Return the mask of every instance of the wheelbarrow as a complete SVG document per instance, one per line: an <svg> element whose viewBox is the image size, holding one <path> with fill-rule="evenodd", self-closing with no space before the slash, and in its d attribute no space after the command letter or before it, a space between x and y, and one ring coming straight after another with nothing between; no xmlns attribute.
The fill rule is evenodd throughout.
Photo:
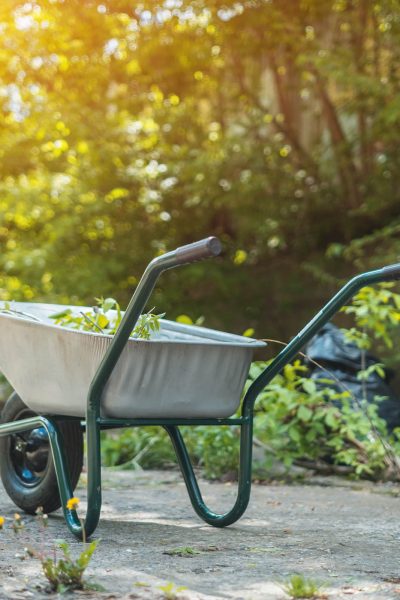
<svg viewBox="0 0 400 600"><path fill-rule="evenodd" d="M62 507L68 528L76 537L87 539L95 530L99 522L102 500L101 484L100 431L109 429L155 425L163 427L171 439L193 508L203 521L217 527L227 526L237 521L245 512L250 498L252 467L253 417L255 401L262 390L337 311L364 285L400 279L400 263L361 274L350 280L268 365L242 394L254 350L266 344L253 339L212 330L162 320L160 332L150 340L134 339L130 336L162 272L168 269L219 255L222 248L218 238L210 237L167 253L152 260L143 274L114 336L93 332L72 330L55 324L50 316L61 309L59 305L36 303L13 303L13 310L0 312L0 368L14 389L3 410L0 428L0 471L5 490L18 507L33 515L40 506L47 513ZM237 498L232 508L223 514L216 513L205 504L179 426L238 426L240 430L240 450ZM85 518L80 518L76 510L68 508L82 469L84 430L86 434L87 468L87 509ZM69 307L79 312L83 307Z"/></svg>

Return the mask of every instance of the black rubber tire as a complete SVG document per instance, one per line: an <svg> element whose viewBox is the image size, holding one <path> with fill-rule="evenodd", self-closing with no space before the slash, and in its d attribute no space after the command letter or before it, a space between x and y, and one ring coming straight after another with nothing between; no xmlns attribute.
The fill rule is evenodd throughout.
<svg viewBox="0 0 400 600"><path fill-rule="evenodd" d="M51 513L61 507L61 503L54 464L50 450L48 452L46 465L35 482L26 483L17 471L12 456L15 440L15 435L0 437L0 475L5 489L10 497L19 508L30 514L35 514L38 507L42 507L45 514ZM71 480L72 488L75 489L82 470L83 460L83 437L80 422L76 420L57 421L63 440L63 445ZM37 414L26 406L19 396L14 391L7 401L1 414L1 422L5 423L33 416Z"/></svg>

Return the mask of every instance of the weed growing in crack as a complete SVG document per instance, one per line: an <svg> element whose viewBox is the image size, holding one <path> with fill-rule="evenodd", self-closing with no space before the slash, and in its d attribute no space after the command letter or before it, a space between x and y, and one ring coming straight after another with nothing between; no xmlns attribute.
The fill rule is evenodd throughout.
<svg viewBox="0 0 400 600"><path fill-rule="evenodd" d="M322 592L321 585L312 579L300 574L293 574L282 587L289 596L294 599L316 599L325 597Z"/></svg>
<svg viewBox="0 0 400 600"><path fill-rule="evenodd" d="M183 586L177 586L172 582L168 582L167 584L160 586L158 586L158 589L162 591L164 596L164 600L176 600L178 597L179 593L187 589L187 587Z"/></svg>
<svg viewBox="0 0 400 600"><path fill-rule="evenodd" d="M36 512L36 519L39 524L41 541L40 549L30 546L24 547L24 553L20 555L16 555L22 560L28 557L38 559L41 565L43 573L48 583L48 591L60 593L71 592L75 590L102 590L101 586L94 584L90 584L83 579L85 571L97 547L99 540L95 540L87 544L85 538L83 540L83 549L77 558L72 557L69 544L63 540L57 540L54 545L52 558L45 552L45 538L44 533L48 523L46 515L40 506ZM15 535L20 535L25 526L21 517L18 513L14 513L14 518L11 524L11 528ZM79 499L73 498L68 501L67 506L67 510L74 510L78 507ZM0 530L3 530L6 520L4 517L0 517ZM61 557L57 558L57 550L61 550Z"/></svg>

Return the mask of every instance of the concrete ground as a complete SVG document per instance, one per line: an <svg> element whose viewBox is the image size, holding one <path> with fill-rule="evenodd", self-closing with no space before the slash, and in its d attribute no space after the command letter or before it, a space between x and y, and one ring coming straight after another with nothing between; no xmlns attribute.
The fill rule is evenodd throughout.
<svg viewBox="0 0 400 600"><path fill-rule="evenodd" d="M289 598L282 589L290 575L297 573L318 580L321 594L330 599L400 600L399 538L400 534L400 486L392 484L353 483L331 478L313 478L308 485L254 485L250 505L244 517L237 524L225 529L215 529L201 522L191 508L179 472L140 472L105 470L103 474L103 508L101 521L95 535L100 541L87 572L87 581L103 585L104 592L76 592L73 596L95 598L160 598L274 600ZM45 593L45 581L37 558L22 559L24 546L31 546L52 556L55 539L63 538L69 541L73 554L77 554L82 545L69 533L59 512L49 517L49 525L42 533L34 517L23 516L25 527L17 537L9 527L16 509L0 485L0 514L6 518L5 528L0 533L0 599L55 597ZM224 509L232 504L236 484L202 482L205 497L213 509ZM81 487L76 492L83 502L86 491ZM180 585L188 589L179 591Z"/></svg>

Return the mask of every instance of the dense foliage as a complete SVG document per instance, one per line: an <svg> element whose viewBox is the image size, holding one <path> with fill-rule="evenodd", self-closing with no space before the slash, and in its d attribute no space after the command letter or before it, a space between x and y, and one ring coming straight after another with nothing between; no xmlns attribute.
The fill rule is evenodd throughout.
<svg viewBox="0 0 400 600"><path fill-rule="evenodd" d="M124 0L3 0L1 9L0 86L0 284L2 299L46 299L87 303L100 293L116 297L123 306L145 264L154 254L212 233L220 236L226 247L225 261L195 265L191 269L166 275L153 303L172 317L186 311L240 331L250 325L290 335L335 280L325 275L346 276L357 267L392 260L398 250L398 169L400 14L399 0L245 0L238 2L215 0L146 0L133 4ZM310 286L317 276L323 284ZM237 311L237 295L243 308ZM379 253L371 254L379 242Z"/></svg>

